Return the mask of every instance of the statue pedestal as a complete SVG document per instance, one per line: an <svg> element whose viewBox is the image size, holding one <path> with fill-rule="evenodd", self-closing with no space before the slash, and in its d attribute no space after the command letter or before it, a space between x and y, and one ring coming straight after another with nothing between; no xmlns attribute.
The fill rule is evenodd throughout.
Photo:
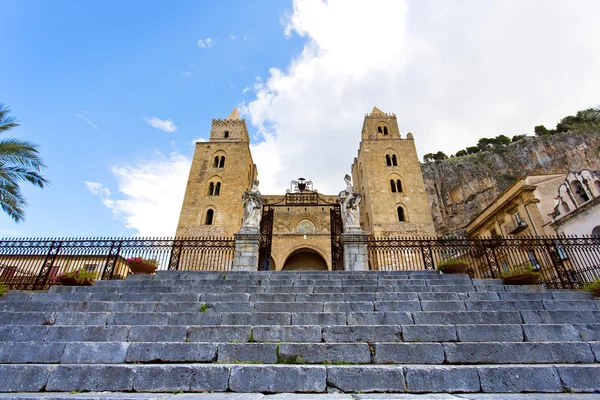
<svg viewBox="0 0 600 400"><path fill-rule="evenodd" d="M344 271L369 271L367 241L369 235L365 233L359 228L351 228L345 230L340 236L340 240L343 247L343 255Z"/></svg>
<svg viewBox="0 0 600 400"><path fill-rule="evenodd" d="M243 228L236 234L234 234L235 242L235 251L232 269L234 271L258 271L259 254L260 240L261 236L259 230L256 228Z"/></svg>

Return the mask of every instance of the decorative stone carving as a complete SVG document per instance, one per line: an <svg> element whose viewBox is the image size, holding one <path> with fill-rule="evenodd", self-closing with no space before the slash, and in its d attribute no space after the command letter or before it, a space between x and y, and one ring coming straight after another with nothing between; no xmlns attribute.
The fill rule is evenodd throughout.
<svg viewBox="0 0 600 400"><path fill-rule="evenodd" d="M349 232L353 231L362 232L359 222L359 217L360 211L359 207L362 197L360 193L356 192L352 186L351 178L347 173L344 179L346 183L346 189L340 192L338 198L341 208L341 214L344 230L344 232Z"/></svg>
<svg viewBox="0 0 600 400"><path fill-rule="evenodd" d="M242 196L243 212L243 221L241 231L257 231L259 230L262 213L263 200L260 192L258 189L259 181L255 180L251 189L244 192Z"/></svg>

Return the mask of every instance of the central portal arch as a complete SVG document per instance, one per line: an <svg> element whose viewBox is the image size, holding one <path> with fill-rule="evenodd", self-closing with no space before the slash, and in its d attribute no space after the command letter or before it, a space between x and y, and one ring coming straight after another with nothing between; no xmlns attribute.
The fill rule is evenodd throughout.
<svg viewBox="0 0 600 400"><path fill-rule="evenodd" d="M327 263L321 254L314 250L309 248L301 248L292 252L286 259L282 269L286 271L303 270L328 270Z"/></svg>

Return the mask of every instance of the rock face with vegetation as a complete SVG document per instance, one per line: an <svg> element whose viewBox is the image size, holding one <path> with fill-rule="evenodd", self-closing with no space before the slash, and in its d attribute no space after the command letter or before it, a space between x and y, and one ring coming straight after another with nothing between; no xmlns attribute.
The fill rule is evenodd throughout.
<svg viewBox="0 0 600 400"><path fill-rule="evenodd" d="M533 137L529 136L503 147L455 158L422 164L423 175L437 233L441 235L464 235L467 224L489 205L501 193L520 178L529 175L564 173L570 170L580 170L584 168L600 170L600 128L588 127L575 132L539 136Z"/></svg>

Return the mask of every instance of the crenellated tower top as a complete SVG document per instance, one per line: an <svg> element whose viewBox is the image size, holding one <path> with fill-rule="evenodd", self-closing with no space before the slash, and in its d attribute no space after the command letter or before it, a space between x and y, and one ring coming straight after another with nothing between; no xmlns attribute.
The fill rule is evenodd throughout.
<svg viewBox="0 0 600 400"><path fill-rule="evenodd" d="M210 141L243 142L249 142L249 136L245 120L240 118L237 108L234 108L228 117L224 119L213 119L210 136Z"/></svg>

